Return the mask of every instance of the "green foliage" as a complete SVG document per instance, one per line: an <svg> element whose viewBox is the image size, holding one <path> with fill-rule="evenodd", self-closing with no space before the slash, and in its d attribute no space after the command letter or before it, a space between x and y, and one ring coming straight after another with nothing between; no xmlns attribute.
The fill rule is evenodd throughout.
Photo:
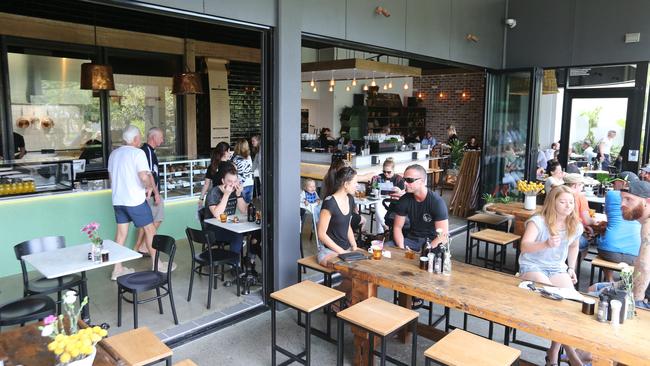
<svg viewBox="0 0 650 366"><path fill-rule="evenodd" d="M493 195L488 193L484 193L482 196L482 198L486 205L487 204L494 203L496 199Z"/></svg>
<svg viewBox="0 0 650 366"><path fill-rule="evenodd" d="M599 173L597 174L596 175L596 180L598 180L601 184L605 184L609 182L610 181L609 176L608 174L603 173Z"/></svg>
<svg viewBox="0 0 650 366"><path fill-rule="evenodd" d="M595 146L595 138L593 133L593 129L597 127L602 109L602 107L600 106L589 111L585 111L580 114L581 117L587 117L588 127L588 132L584 140L590 141L591 146Z"/></svg>
<svg viewBox="0 0 650 366"><path fill-rule="evenodd" d="M505 204L509 203L513 201L513 198L511 196L508 195L498 198L498 201Z"/></svg>
<svg viewBox="0 0 650 366"><path fill-rule="evenodd" d="M461 141L459 140L461 139L456 139L450 143L450 156L451 162L453 167L459 167L462 161L463 156L464 152L464 147L465 143Z"/></svg>

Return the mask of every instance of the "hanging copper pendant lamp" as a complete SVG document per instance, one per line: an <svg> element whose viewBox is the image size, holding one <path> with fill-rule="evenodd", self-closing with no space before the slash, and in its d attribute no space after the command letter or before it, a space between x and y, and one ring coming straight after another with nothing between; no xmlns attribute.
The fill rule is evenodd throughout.
<svg viewBox="0 0 650 366"><path fill-rule="evenodd" d="M202 82L201 78L201 74L197 72L186 71L186 72L175 74L173 77L173 81L172 94L177 95L199 94L203 94Z"/></svg>
<svg viewBox="0 0 650 366"><path fill-rule="evenodd" d="M80 88L84 90L92 90L96 91L101 90L115 90L113 75L113 71L111 65L106 65L94 63L85 63L81 65Z"/></svg>

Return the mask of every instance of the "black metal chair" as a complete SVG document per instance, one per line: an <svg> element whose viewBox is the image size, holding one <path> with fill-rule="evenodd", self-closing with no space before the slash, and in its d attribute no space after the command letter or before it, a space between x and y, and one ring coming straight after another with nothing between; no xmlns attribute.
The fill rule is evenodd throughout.
<svg viewBox="0 0 650 366"><path fill-rule="evenodd" d="M33 296L29 296L0 305L0 327L18 324L24 325L24 323L31 321L40 320L45 318L50 315L55 315L56 311L56 302L46 295L35 295Z"/></svg>
<svg viewBox="0 0 650 366"><path fill-rule="evenodd" d="M117 278L118 292L118 316L117 325L121 327L122 300L133 304L134 328L138 328L138 305L157 300L160 314L163 314L162 301L162 297L169 296L174 322L177 326L178 322L173 296L171 276L176 247L175 241L172 237L164 235L155 235L153 239L153 247L156 251L153 271L145 271L124 275ZM159 272L158 269L161 252L168 256L167 272ZM156 289L156 296L144 299L138 299L138 294ZM127 292L132 295L131 300L123 296Z"/></svg>
<svg viewBox="0 0 650 366"><path fill-rule="evenodd" d="M195 272L199 275L207 275L209 280L207 307L209 309L211 305L212 289L217 289L217 281L214 281L214 277L220 273L215 272L215 267L222 266L221 276L221 280L224 280L223 266L228 265L236 271L236 276L237 296L240 296L240 281L241 269L239 265L240 254L235 252L216 247L210 247L207 243L214 243L214 233L209 231L203 231L190 228L186 228L186 233L190 248L192 261L191 266L191 272L187 302L191 300L194 276ZM197 252L194 246L199 244L208 249ZM208 268L208 273L203 271L204 266Z"/></svg>
<svg viewBox="0 0 650 366"><path fill-rule="evenodd" d="M82 288L85 284L81 276L77 275L68 275L59 277L55 279L49 279L41 277L31 279L30 280L25 261L21 258L26 255L37 253L50 251L62 248L65 248L65 240L63 236L49 236L29 240L18 244L14 246L15 257L20 261L23 283L23 295L26 297L32 295L57 293L57 311L61 313L62 291L77 287L78 293L83 293Z"/></svg>

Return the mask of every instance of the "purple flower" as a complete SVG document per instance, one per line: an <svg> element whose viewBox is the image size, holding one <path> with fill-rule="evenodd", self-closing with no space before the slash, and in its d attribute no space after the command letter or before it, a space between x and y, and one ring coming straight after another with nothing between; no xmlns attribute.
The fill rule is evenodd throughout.
<svg viewBox="0 0 650 366"><path fill-rule="evenodd" d="M48 325L54 323L57 319L57 317L53 315L49 315L43 320L44 324L44 325Z"/></svg>

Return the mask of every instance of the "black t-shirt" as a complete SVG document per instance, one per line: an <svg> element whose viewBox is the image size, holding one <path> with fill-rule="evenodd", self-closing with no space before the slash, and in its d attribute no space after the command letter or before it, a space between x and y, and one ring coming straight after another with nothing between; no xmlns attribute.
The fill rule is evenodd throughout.
<svg viewBox="0 0 650 366"><path fill-rule="evenodd" d="M412 193L404 194L397 203L395 210L396 214L401 216L408 217L410 221L410 230L408 234L408 238L435 238L436 234L435 221L448 220L448 209L443 199L436 192L428 191L427 196L423 202L418 202Z"/></svg>
<svg viewBox="0 0 650 366"><path fill-rule="evenodd" d="M351 219L354 208L354 198L348 194L349 204L349 211L347 215L344 215L341 211L336 201L333 196L329 196L324 199L321 210L329 210L331 217L326 233L337 245L346 250L350 248L351 244L348 239L348 233L350 226Z"/></svg>
<svg viewBox="0 0 650 366"><path fill-rule="evenodd" d="M210 211L209 207L218 205L221 201L224 195L224 194L219 186L215 186L211 188L206 197L205 214L205 219L213 218L212 212ZM231 215L235 214L237 205L237 196L234 191L229 197L226 205L225 212L227 215Z"/></svg>
<svg viewBox="0 0 650 366"><path fill-rule="evenodd" d="M153 175L156 186L159 190L160 186L160 180L158 163L158 159L155 152L155 149L146 143L144 143L141 148L144 151L148 161L149 169Z"/></svg>

